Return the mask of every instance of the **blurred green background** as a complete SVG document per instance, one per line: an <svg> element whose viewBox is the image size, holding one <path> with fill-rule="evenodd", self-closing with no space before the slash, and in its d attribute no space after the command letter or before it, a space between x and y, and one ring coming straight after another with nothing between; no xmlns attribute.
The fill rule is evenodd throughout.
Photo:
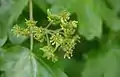
<svg viewBox="0 0 120 77"><path fill-rule="evenodd" d="M19 24L22 28L24 25L25 19L28 19L29 15L28 4L28 0L0 0L0 77L120 77L120 0L33 0L34 18L37 21L39 21L38 26L43 26L48 24L47 17L47 9L49 9L54 13L59 12L63 10L66 10L72 13L71 18L78 21L78 27L77 31L81 38L79 43L77 44L73 54L74 56L69 60L65 59L64 60L62 55L60 59L58 62L54 63L50 61L43 58L42 58L41 54L42 54L38 47L43 46L36 41L35 40L34 47L34 54L38 56L32 56L30 60L29 57L29 41L28 37L21 36L17 38L17 37L13 35L10 31L14 24Z"/></svg>

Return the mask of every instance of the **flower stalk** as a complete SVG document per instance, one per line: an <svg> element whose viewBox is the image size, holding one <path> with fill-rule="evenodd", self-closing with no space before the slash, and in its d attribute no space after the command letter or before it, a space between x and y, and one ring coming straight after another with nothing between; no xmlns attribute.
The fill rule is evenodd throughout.
<svg viewBox="0 0 120 77"><path fill-rule="evenodd" d="M29 0L29 17L32 22L33 20L33 7L32 0ZM30 50L32 53L33 49L33 37L32 26L30 26Z"/></svg>

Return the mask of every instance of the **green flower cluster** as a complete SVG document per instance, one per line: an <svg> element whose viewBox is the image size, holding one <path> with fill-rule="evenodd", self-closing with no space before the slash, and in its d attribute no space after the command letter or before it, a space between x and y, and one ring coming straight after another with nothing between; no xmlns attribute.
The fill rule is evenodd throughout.
<svg viewBox="0 0 120 77"><path fill-rule="evenodd" d="M45 39L45 32L44 28L35 26L33 27L33 31L34 39L35 39L40 42L43 42Z"/></svg>
<svg viewBox="0 0 120 77"><path fill-rule="evenodd" d="M79 41L80 37L76 34L77 24L79 22L70 20L70 13L66 11L64 11L58 14L53 14L49 11L51 10L47 10L48 17L47 17L49 22L51 23L46 26L47 27L41 27L43 26L37 27L36 24L37 22L33 20L26 20L26 26L27 24L26 28L21 28L17 25L15 25L12 30L12 31L15 35L20 36L18 35L30 36L30 32L32 27L32 32L34 39L35 39L41 43L43 43L46 45L39 49L43 51L43 57L47 57L45 58L50 59L55 62L56 61L58 60L58 56L54 53L57 51L64 51L65 55L64 53L64 58L66 58L70 59L72 56L73 50L75 47L77 41ZM55 27L52 25L57 25L60 27L55 29L54 30L48 27L51 27L49 26Z"/></svg>
<svg viewBox="0 0 120 77"><path fill-rule="evenodd" d="M17 25L15 25L11 30L14 34L15 35L18 37L21 35L28 36L30 33L29 29L27 27L26 29L22 28Z"/></svg>
<svg viewBox="0 0 120 77"><path fill-rule="evenodd" d="M44 52L43 57L47 57L47 59L52 59L53 63L54 62L58 61L58 59L54 52L55 52L55 48L52 46L50 45L46 45L48 46L44 46L43 48L39 48Z"/></svg>

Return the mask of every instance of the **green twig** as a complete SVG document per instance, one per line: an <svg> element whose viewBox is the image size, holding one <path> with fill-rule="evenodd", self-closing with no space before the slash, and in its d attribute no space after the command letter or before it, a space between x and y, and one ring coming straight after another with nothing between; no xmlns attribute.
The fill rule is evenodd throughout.
<svg viewBox="0 0 120 77"><path fill-rule="evenodd" d="M48 33L59 33L64 35L64 33L60 31L62 31L62 29L58 29L56 30L48 30Z"/></svg>
<svg viewBox="0 0 120 77"><path fill-rule="evenodd" d="M50 45L50 41L47 33L46 34L46 40L48 45Z"/></svg>
<svg viewBox="0 0 120 77"><path fill-rule="evenodd" d="M29 0L29 16L30 20L33 20L33 7L32 0ZM33 36L32 29L32 25L30 28L30 49L31 53L33 49Z"/></svg>
<svg viewBox="0 0 120 77"><path fill-rule="evenodd" d="M33 20L33 7L32 0L29 0L29 16L30 20Z"/></svg>
<svg viewBox="0 0 120 77"><path fill-rule="evenodd" d="M46 27L47 28L49 28L52 24L54 22L50 22Z"/></svg>
<svg viewBox="0 0 120 77"><path fill-rule="evenodd" d="M55 52L58 48L60 45L56 45L56 46L53 52Z"/></svg>

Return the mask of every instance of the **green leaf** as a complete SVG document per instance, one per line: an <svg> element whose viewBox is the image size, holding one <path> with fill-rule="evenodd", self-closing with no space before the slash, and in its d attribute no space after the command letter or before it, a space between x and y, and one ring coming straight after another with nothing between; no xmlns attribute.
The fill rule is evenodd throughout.
<svg viewBox="0 0 120 77"><path fill-rule="evenodd" d="M18 37L11 32L9 34L9 40L10 40L12 44L20 44L24 42L27 38L28 37L20 35L19 37Z"/></svg>
<svg viewBox="0 0 120 77"><path fill-rule="evenodd" d="M28 36L24 36L20 35L18 38L17 35L16 35L10 30L8 34L9 34L8 37L9 35L9 39L12 44L22 44L26 39L27 41ZM26 28L25 20L25 16L21 15L17 21L17 25L18 25L22 28Z"/></svg>
<svg viewBox="0 0 120 77"><path fill-rule="evenodd" d="M102 2L101 5L101 11L100 12L102 17L105 21L107 25L111 30L115 31L119 31L120 29L120 20L117 16L115 12L106 6L105 2Z"/></svg>
<svg viewBox="0 0 120 77"><path fill-rule="evenodd" d="M101 37L102 29L102 22L101 18L99 14L100 7L99 0L95 1L96 0L59 0L55 1L52 5L52 8L50 9L56 10L57 8L59 9L61 8L66 9L71 12L75 12L77 15L79 23L79 34L83 35L84 36L89 40L94 39L92 38L96 37L100 38ZM78 8L79 6L79 10Z"/></svg>
<svg viewBox="0 0 120 77"><path fill-rule="evenodd" d="M81 77L81 74L84 66L84 62L82 61L77 61L73 59L69 59L71 60L67 60L63 63L66 63L66 65L64 69L66 73L67 73L69 77Z"/></svg>
<svg viewBox="0 0 120 77"><path fill-rule="evenodd" d="M44 0L33 0L33 1L39 8L43 10L43 12L47 13L46 12L47 8L48 10L48 5L46 1Z"/></svg>
<svg viewBox="0 0 120 77"><path fill-rule="evenodd" d="M114 47L109 46L109 47L110 48L106 49L99 50L99 53L96 54L95 52L98 52L97 50L92 52L94 52L94 54L88 56L87 61L85 65L85 67L82 74L82 77L119 77L120 75L120 65L119 67L120 63L119 61L120 59L120 50L119 46L111 45ZM104 51L107 51L103 53L100 53ZM107 48L106 46L105 48Z"/></svg>
<svg viewBox="0 0 120 77"><path fill-rule="evenodd" d="M80 22L79 27L79 33L83 35L89 40L94 39L92 38L96 37L100 38L102 33L102 21L100 16L99 15L99 11L97 11L101 8L99 8L99 4L93 0L89 1L85 1L82 3L80 4L83 5L80 11L76 13L78 14L76 15L80 15L78 19L79 19L79 24Z"/></svg>
<svg viewBox="0 0 120 77"><path fill-rule="evenodd" d="M3 58L5 50L1 48L0 49L0 70L3 70L1 69L3 65Z"/></svg>
<svg viewBox="0 0 120 77"><path fill-rule="evenodd" d="M2 68L5 72L5 77L67 77L65 73L60 69L58 68L54 68L54 69L48 66L44 61L40 60L39 63L36 59L36 56L32 53L29 51L29 49L23 47L17 46L13 47L12 47L8 49L7 50L4 54L3 60L4 62L4 66L3 64Z"/></svg>
<svg viewBox="0 0 120 77"><path fill-rule="evenodd" d="M7 40L7 36L3 37L5 38L0 38L0 47L2 47L5 43Z"/></svg>
<svg viewBox="0 0 120 77"><path fill-rule="evenodd" d="M117 13L118 12L120 11L120 5L119 7L120 0L107 0L107 1Z"/></svg>
<svg viewBox="0 0 120 77"><path fill-rule="evenodd" d="M0 15L0 38L5 37L7 33L9 28L13 25L14 21L16 21L19 16L20 15L27 4L28 2L28 0L1 0Z"/></svg>

